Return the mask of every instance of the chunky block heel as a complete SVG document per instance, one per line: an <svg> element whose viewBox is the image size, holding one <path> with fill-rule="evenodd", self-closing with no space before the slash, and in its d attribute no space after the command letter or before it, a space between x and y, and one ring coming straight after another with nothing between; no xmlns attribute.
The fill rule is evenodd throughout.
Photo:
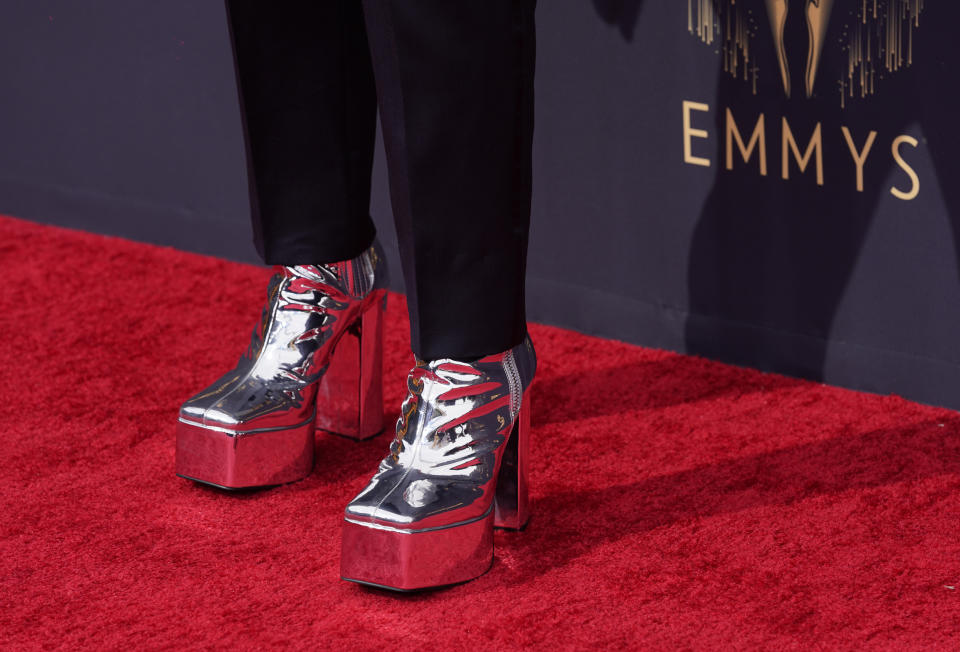
<svg viewBox="0 0 960 652"><path fill-rule="evenodd" d="M317 428L356 440L370 439L383 431L384 425L382 389L383 345L383 322L387 296L384 290L376 290L369 298L369 302L359 319L343 334L334 351L330 364L319 385L317 400Z"/></svg>
<svg viewBox="0 0 960 652"><path fill-rule="evenodd" d="M527 525L530 515L528 492L529 428L530 412L529 406L530 395L529 391L524 395L522 407L513 431L506 445L501 462L494 501L494 527L512 530L521 530Z"/></svg>

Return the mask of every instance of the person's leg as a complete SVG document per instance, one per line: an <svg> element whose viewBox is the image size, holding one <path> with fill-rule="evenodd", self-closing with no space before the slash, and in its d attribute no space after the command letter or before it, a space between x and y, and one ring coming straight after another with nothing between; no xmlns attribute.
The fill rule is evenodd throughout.
<svg viewBox="0 0 960 652"><path fill-rule="evenodd" d="M317 427L358 439L376 435L384 424L381 385L383 289L378 288L373 225L368 215L376 102L362 11L356 0L227 0L244 121L255 239L265 262L278 266L267 290L267 301L249 346L233 369L182 404L177 425L176 472L184 478L229 489L271 486L301 479L313 470L314 432Z"/></svg>
<svg viewBox="0 0 960 652"><path fill-rule="evenodd" d="M529 515L526 486L529 413L528 390L535 374L536 356L525 329L524 276L529 221L534 47L533 0L364 0L387 151L393 201L411 315L413 349L420 359L408 376L408 392L389 452L366 487L346 507L342 539L341 578L401 591L454 584L479 576L492 566L494 526L521 530Z"/></svg>
<svg viewBox="0 0 960 652"><path fill-rule="evenodd" d="M376 120L376 97L362 10L357 0L292 1L226 0L244 125L255 244L265 263L287 265L328 263L354 258L373 243L374 227L369 215L369 195Z"/></svg>
<svg viewBox="0 0 960 652"><path fill-rule="evenodd" d="M469 360L515 347L525 336L524 280L530 208L534 56L534 0L363 0L389 166L390 184L410 312L412 349L420 357L427 360L445 357Z"/></svg>

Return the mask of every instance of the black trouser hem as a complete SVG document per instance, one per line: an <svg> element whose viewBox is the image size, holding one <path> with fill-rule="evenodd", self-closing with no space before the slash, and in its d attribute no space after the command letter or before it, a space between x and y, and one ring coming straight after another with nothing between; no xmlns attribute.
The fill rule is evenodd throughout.
<svg viewBox="0 0 960 652"><path fill-rule="evenodd" d="M326 264L353 259L372 246L376 235L376 230L369 216L363 216L358 218L346 218L345 224L363 224L361 227L354 226L341 232L335 228L328 228L324 233L292 234L285 234L281 237L275 237L271 242L254 241L265 264L288 266Z"/></svg>

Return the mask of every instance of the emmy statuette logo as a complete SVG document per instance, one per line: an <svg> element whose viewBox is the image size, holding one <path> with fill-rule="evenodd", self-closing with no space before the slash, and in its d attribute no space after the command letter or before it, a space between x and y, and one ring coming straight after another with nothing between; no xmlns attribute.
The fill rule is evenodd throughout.
<svg viewBox="0 0 960 652"><path fill-rule="evenodd" d="M713 47L720 57L723 72L742 82L753 96L761 91L758 81L762 70L775 70L785 99L821 97L825 75L834 73L839 94L839 112L852 102L869 101L880 92L882 81L913 64L913 47L926 0L753 0L688 0L687 31L705 44ZM819 120L805 142L795 132L787 115L779 116L780 177L788 182L794 169L802 175L811 171L819 187L825 185L824 139L849 153L849 163L854 167L856 192L865 192L864 169L878 139L878 131L859 125L842 124L835 135L827 134ZM742 165L753 166L761 177L768 177L768 117L761 111L751 129L743 129L730 107L724 107L722 128L724 141L721 156L726 171ZM702 155L703 144L695 142L711 139L710 131L693 123L705 124L704 117L696 114L713 112L708 102L683 101L683 163L710 168L714 162ZM889 155L906 178L888 189L893 196L906 202L919 196L920 179L904 157L903 146L917 147L920 143L912 136L900 135L892 139ZM805 22L807 41L803 52L791 47L786 30L790 20ZM830 62L843 61L843 70L824 69L824 52L826 47L840 47L839 57L831 50ZM755 41L761 29L769 29L773 52L758 47ZM837 21L843 21L839 40L826 41L830 26ZM802 79L793 79L796 63L803 60ZM801 110L805 104L784 104L789 111ZM831 165L838 165L842 158L829 159Z"/></svg>
<svg viewBox="0 0 960 652"><path fill-rule="evenodd" d="M825 38L834 0L805 0L804 14L806 21L809 39L806 59L804 83L807 99L812 96ZM765 0L766 7L772 32L779 67L786 96L790 98L792 85L790 80L789 61L785 43L785 29L787 17L790 10L790 0ZM795 5L799 1L794 0Z"/></svg>

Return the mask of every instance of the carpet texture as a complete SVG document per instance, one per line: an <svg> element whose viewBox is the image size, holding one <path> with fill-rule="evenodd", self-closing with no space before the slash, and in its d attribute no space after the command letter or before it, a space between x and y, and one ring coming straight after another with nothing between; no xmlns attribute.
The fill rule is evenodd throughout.
<svg viewBox="0 0 960 652"><path fill-rule="evenodd" d="M182 252L4 218L0 220L0 365L0 460L0 646L4 649L406 649L745 649L959 649L960 639L960 415L896 398L863 394L538 326L531 329L541 361L533 399L533 520L525 533L497 533L495 566L477 581L439 592L400 596L338 580L342 508L364 484L388 446L392 432L360 444L318 432L316 472L304 481L265 492L230 495L174 477L174 426L180 402L234 365L258 316L269 271ZM403 298L392 295L388 311L385 411L395 421L411 363Z"/></svg>

